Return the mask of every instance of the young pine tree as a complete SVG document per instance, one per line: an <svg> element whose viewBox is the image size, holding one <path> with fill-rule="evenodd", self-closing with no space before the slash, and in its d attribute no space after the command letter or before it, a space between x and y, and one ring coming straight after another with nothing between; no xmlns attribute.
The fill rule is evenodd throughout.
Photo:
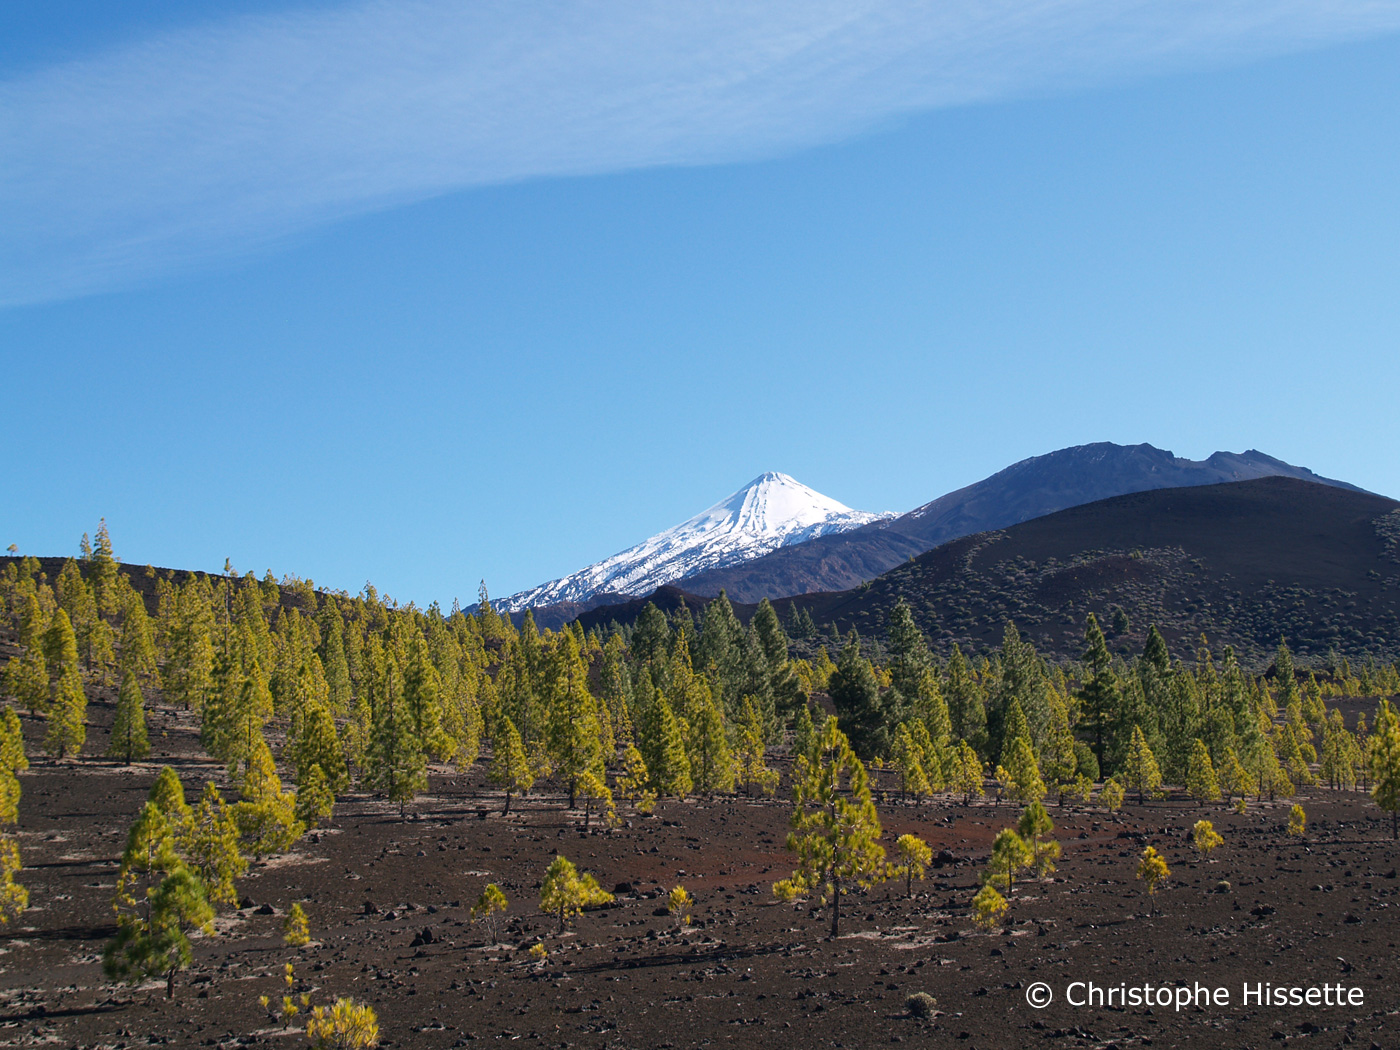
<svg viewBox="0 0 1400 1050"><path fill-rule="evenodd" d="M756 787L761 795L772 795L776 790L779 780L779 770L768 767L765 762L766 746L762 715L751 698L746 698L738 726L735 754L737 780L747 796L751 796Z"/></svg>
<svg viewBox="0 0 1400 1050"><path fill-rule="evenodd" d="M1377 710L1374 725L1368 737L1369 767L1372 781L1371 795L1381 809L1392 814L1392 838L1400 838L1400 718L1387 700L1382 700Z"/></svg>
<svg viewBox="0 0 1400 1050"><path fill-rule="evenodd" d="M614 898L603 890L591 874L579 873L573 863L562 856L556 856L546 872L541 888L540 907L545 914L557 916L560 933L564 930L569 918L582 912L584 908L608 903Z"/></svg>
<svg viewBox="0 0 1400 1050"><path fill-rule="evenodd" d="M830 907L831 937L838 936L841 896L849 885L869 886L883 879L885 851L878 841L882 832L865 769L833 716L822 728L816 761L800 755L793 773L795 804L786 848L797 854L798 867L791 877L776 884L773 890L782 900L817 892Z"/></svg>
<svg viewBox="0 0 1400 1050"><path fill-rule="evenodd" d="M167 998L173 998L175 978L179 970L189 965L192 957L188 933L196 929L212 935L214 913L199 878L182 865L178 864L151 892L146 903L140 910L123 913L119 918L117 934L104 950L104 969L109 976L137 983L151 977L165 977Z"/></svg>
<svg viewBox="0 0 1400 1050"><path fill-rule="evenodd" d="M1043 878L1055 872L1055 862L1061 855L1060 843L1047 838L1054 829L1054 824L1042 802L1037 800L1030 803L1019 818L1017 832L1031 848L1031 869L1037 877Z"/></svg>
<svg viewBox="0 0 1400 1050"><path fill-rule="evenodd" d="M896 843L896 853L899 859L896 869L903 871L906 879L906 896L912 900L912 883L915 878L922 879L932 858L932 850L925 841L911 834L904 834L899 837Z"/></svg>
<svg viewBox="0 0 1400 1050"><path fill-rule="evenodd" d="M1162 783L1162 776L1154 755L1140 727L1134 725L1124 770L1127 787L1137 791L1139 804L1143 804L1146 794L1156 793Z"/></svg>
<svg viewBox="0 0 1400 1050"><path fill-rule="evenodd" d="M1194 744L1187 773L1186 786L1188 793L1198 802L1220 801L1221 797L1221 789L1211 760L1209 751L1204 741L1197 739Z"/></svg>
<svg viewBox="0 0 1400 1050"><path fill-rule="evenodd" d="M1031 848L1014 829L1004 828L994 839L992 851L983 880L1000 890L1004 888L1008 897L1014 893L1015 876L1030 864L1033 856Z"/></svg>
<svg viewBox="0 0 1400 1050"><path fill-rule="evenodd" d="M708 690L704 690L700 704L688 726L687 756L691 772L693 789L708 795L721 791L733 790L735 775L735 761L728 745L723 716ZM753 706L753 698L745 698L748 705Z"/></svg>
<svg viewBox="0 0 1400 1050"><path fill-rule="evenodd" d="M265 742L256 750L244 780L241 799L234 807L234 815L245 844L245 851L257 857L286 851L300 836L305 828L296 817L294 794L283 791L281 781L277 774L270 749Z"/></svg>
<svg viewBox="0 0 1400 1050"><path fill-rule="evenodd" d="M30 712L31 719L39 712L47 709L49 693L49 678L44 644L48 627L48 619L36 595L31 591L26 596L21 622L20 641L23 651L20 655L11 658L6 666L5 691Z"/></svg>
<svg viewBox="0 0 1400 1050"><path fill-rule="evenodd" d="M963 796L964 806L969 805L973 797L981 798L984 794L983 787L984 780L982 763L967 741L959 741L958 748L954 754L952 774L949 779L949 785L958 794Z"/></svg>
<svg viewBox="0 0 1400 1050"><path fill-rule="evenodd" d="M658 796L683 798L691 792L693 785L689 759L685 750L682 729L664 695L658 690L653 701L654 724L652 748L656 758L647 764L652 778L652 786Z"/></svg>
<svg viewBox="0 0 1400 1050"><path fill-rule="evenodd" d="M895 731L891 758L893 766L900 778L901 794L906 796L912 793L917 799L931 792L931 786L923 765L924 750L916 744L908 723L902 723Z"/></svg>
<svg viewBox="0 0 1400 1050"><path fill-rule="evenodd" d="M21 787L18 774L30 767L25 755L21 722L13 708L5 707L0 719L0 825L10 825L18 822Z"/></svg>
<svg viewBox="0 0 1400 1050"><path fill-rule="evenodd" d="M207 782L198 803L192 812L188 829L178 845L187 865L201 878L208 890L209 900L218 903L233 904L237 901L236 880L247 872L248 862L241 852L239 830L232 813L213 782Z"/></svg>
<svg viewBox="0 0 1400 1050"><path fill-rule="evenodd" d="M367 785L399 804L401 817L405 813L406 804L427 788L426 758L421 741L417 735L413 718L403 698L402 681L394 661L391 657L387 662L383 688L374 713L369 753L366 758L365 780Z"/></svg>
<svg viewBox="0 0 1400 1050"><path fill-rule="evenodd" d="M295 801L295 813L297 821L307 828L319 826L331 817L334 809L335 795L319 764L312 764L298 784Z"/></svg>
<svg viewBox="0 0 1400 1050"><path fill-rule="evenodd" d="M490 780L505 792L504 813L509 813L512 794L525 795L533 785L535 777L519 733L511 719L503 714L499 720L493 743L493 755L488 774Z"/></svg>
<svg viewBox="0 0 1400 1050"><path fill-rule="evenodd" d="M125 765L149 756L150 749L145 720L145 700L140 685L139 676L132 667L128 666L123 673L107 756L122 759Z"/></svg>

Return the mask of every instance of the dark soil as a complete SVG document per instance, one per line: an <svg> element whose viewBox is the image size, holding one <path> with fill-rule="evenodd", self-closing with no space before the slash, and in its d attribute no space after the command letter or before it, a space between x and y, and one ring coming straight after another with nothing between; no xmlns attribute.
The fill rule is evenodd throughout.
<svg viewBox="0 0 1400 1050"><path fill-rule="evenodd" d="M173 1001L157 983L135 988L108 983L99 955L114 926L110 895L125 833L159 766L36 762L23 779L21 842L33 907L0 936L0 1046L304 1045L300 1017L285 1029L258 1004L262 994L280 1002L284 963L295 963L296 986L319 1004L350 995L377 1009L385 1045L428 1048L509 1044L548 1047L862 1047L899 1043L987 1050L1015 1047L1393 1047L1400 1044L1394 944L1400 939L1400 855L1384 816L1360 794L1317 790L1302 799L1311 817L1306 842L1285 837L1288 803L1252 805L1244 816L1175 799L1110 813L1051 809L1065 856L1052 881L1018 884L1006 929L983 934L969 920L969 904L995 831L1015 821L1011 806L886 802L880 806L888 843L905 830L921 835L943 858L906 900L902 878L845 899L840 938L828 941L826 915L773 901L770 883L788 873L785 801L734 798L663 804L652 818L623 812L624 827L583 831L583 813L566 813L560 797L529 798L506 818L479 765L464 775L443 770L405 820L387 803L357 796L338 804L333 825L309 835L290 853L258 865L239 886L247 907L220 915L218 936L197 940L194 965L179 976ZM538 909L538 882L554 854L563 853L618 893L613 905L585 913L563 937ZM1227 987L1228 1007L1070 1008L1064 986L1074 981ZM192 715L157 713L152 720L158 760L175 764L193 798L204 778L222 776L198 751ZM1240 1006L1243 983L1362 988L1362 1007ZM512 902L502 945L492 946L467 911L488 880L500 884ZM1133 876L1138 856L1148 843L1164 853L1173 875L1153 903ZM1205 815L1226 838L1212 862L1197 861L1186 839L1192 822ZM306 908L315 943L299 950L283 946L280 923L294 901ZM664 891L683 883L697 899L692 928L679 932L664 911ZM937 1013L927 1020L909 1015L905 997L920 990L937 998ZM1027 987L1049 982L1056 1000L1042 1011L1026 1005ZM541 939L550 952L542 968L526 952ZM106 733L94 726L87 750L100 753ZM94 721L110 720L107 704L95 704Z"/></svg>

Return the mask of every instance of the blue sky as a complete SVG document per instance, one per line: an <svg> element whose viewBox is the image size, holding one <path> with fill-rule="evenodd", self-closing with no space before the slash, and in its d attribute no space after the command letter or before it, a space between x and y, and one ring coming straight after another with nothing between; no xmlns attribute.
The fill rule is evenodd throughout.
<svg viewBox="0 0 1400 1050"><path fill-rule="evenodd" d="M231 21L214 4L25 2L0 9L0 355L8 384L0 541L39 554L68 554L105 514L121 557L169 566L287 571L354 591L367 580L402 601L471 600L481 577L500 595L564 574L685 518L767 469L781 470L861 510L904 510L1027 456L1090 440L1146 441L1192 457L1251 447L1390 495L1400 495L1395 390L1400 388L1400 4L1251 3L919 3L707 5L707 18L676 23L669 4L252 3Z"/></svg>

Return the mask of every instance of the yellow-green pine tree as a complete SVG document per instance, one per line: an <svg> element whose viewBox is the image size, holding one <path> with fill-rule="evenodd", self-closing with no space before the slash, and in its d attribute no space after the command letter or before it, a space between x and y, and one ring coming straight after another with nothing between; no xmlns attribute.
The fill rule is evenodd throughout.
<svg viewBox="0 0 1400 1050"><path fill-rule="evenodd" d="M822 728L815 762L799 755L793 774L795 807L790 822L793 829L787 840L788 849L797 854L798 866L792 877L775 885L775 893L786 898L817 892L830 907L831 937L838 935L841 896L850 885L869 886L883 878L885 850L878 844L882 831L870 790L867 774L834 716Z"/></svg>
<svg viewBox="0 0 1400 1050"><path fill-rule="evenodd" d="M1221 797L1221 789L1206 744L1198 738L1194 744L1188 768L1186 787L1189 794L1199 802L1219 801Z"/></svg>

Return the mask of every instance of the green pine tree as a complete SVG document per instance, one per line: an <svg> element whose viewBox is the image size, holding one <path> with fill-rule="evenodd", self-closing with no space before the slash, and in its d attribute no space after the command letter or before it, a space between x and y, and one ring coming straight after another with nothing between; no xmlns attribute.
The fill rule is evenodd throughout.
<svg viewBox="0 0 1400 1050"><path fill-rule="evenodd" d="M493 741L493 756L488 775L491 781L505 791L504 813L508 813L512 794L527 794L534 782L534 775L519 733L512 721L503 715L500 719Z"/></svg>
<svg viewBox="0 0 1400 1050"><path fill-rule="evenodd" d="M146 758L151 752L145 723L145 703L137 672L128 665L122 677L107 756L122 759L127 766L134 761Z"/></svg>
<svg viewBox="0 0 1400 1050"><path fill-rule="evenodd" d="M878 843L883 830L871 795L867 772L833 716L822 727L816 762L799 755L793 774L795 803L786 847L797 855L797 868L791 877L776 884L774 890L781 900L816 893L830 908L830 937L838 936L841 898L851 885L868 887L885 878L885 849Z"/></svg>

